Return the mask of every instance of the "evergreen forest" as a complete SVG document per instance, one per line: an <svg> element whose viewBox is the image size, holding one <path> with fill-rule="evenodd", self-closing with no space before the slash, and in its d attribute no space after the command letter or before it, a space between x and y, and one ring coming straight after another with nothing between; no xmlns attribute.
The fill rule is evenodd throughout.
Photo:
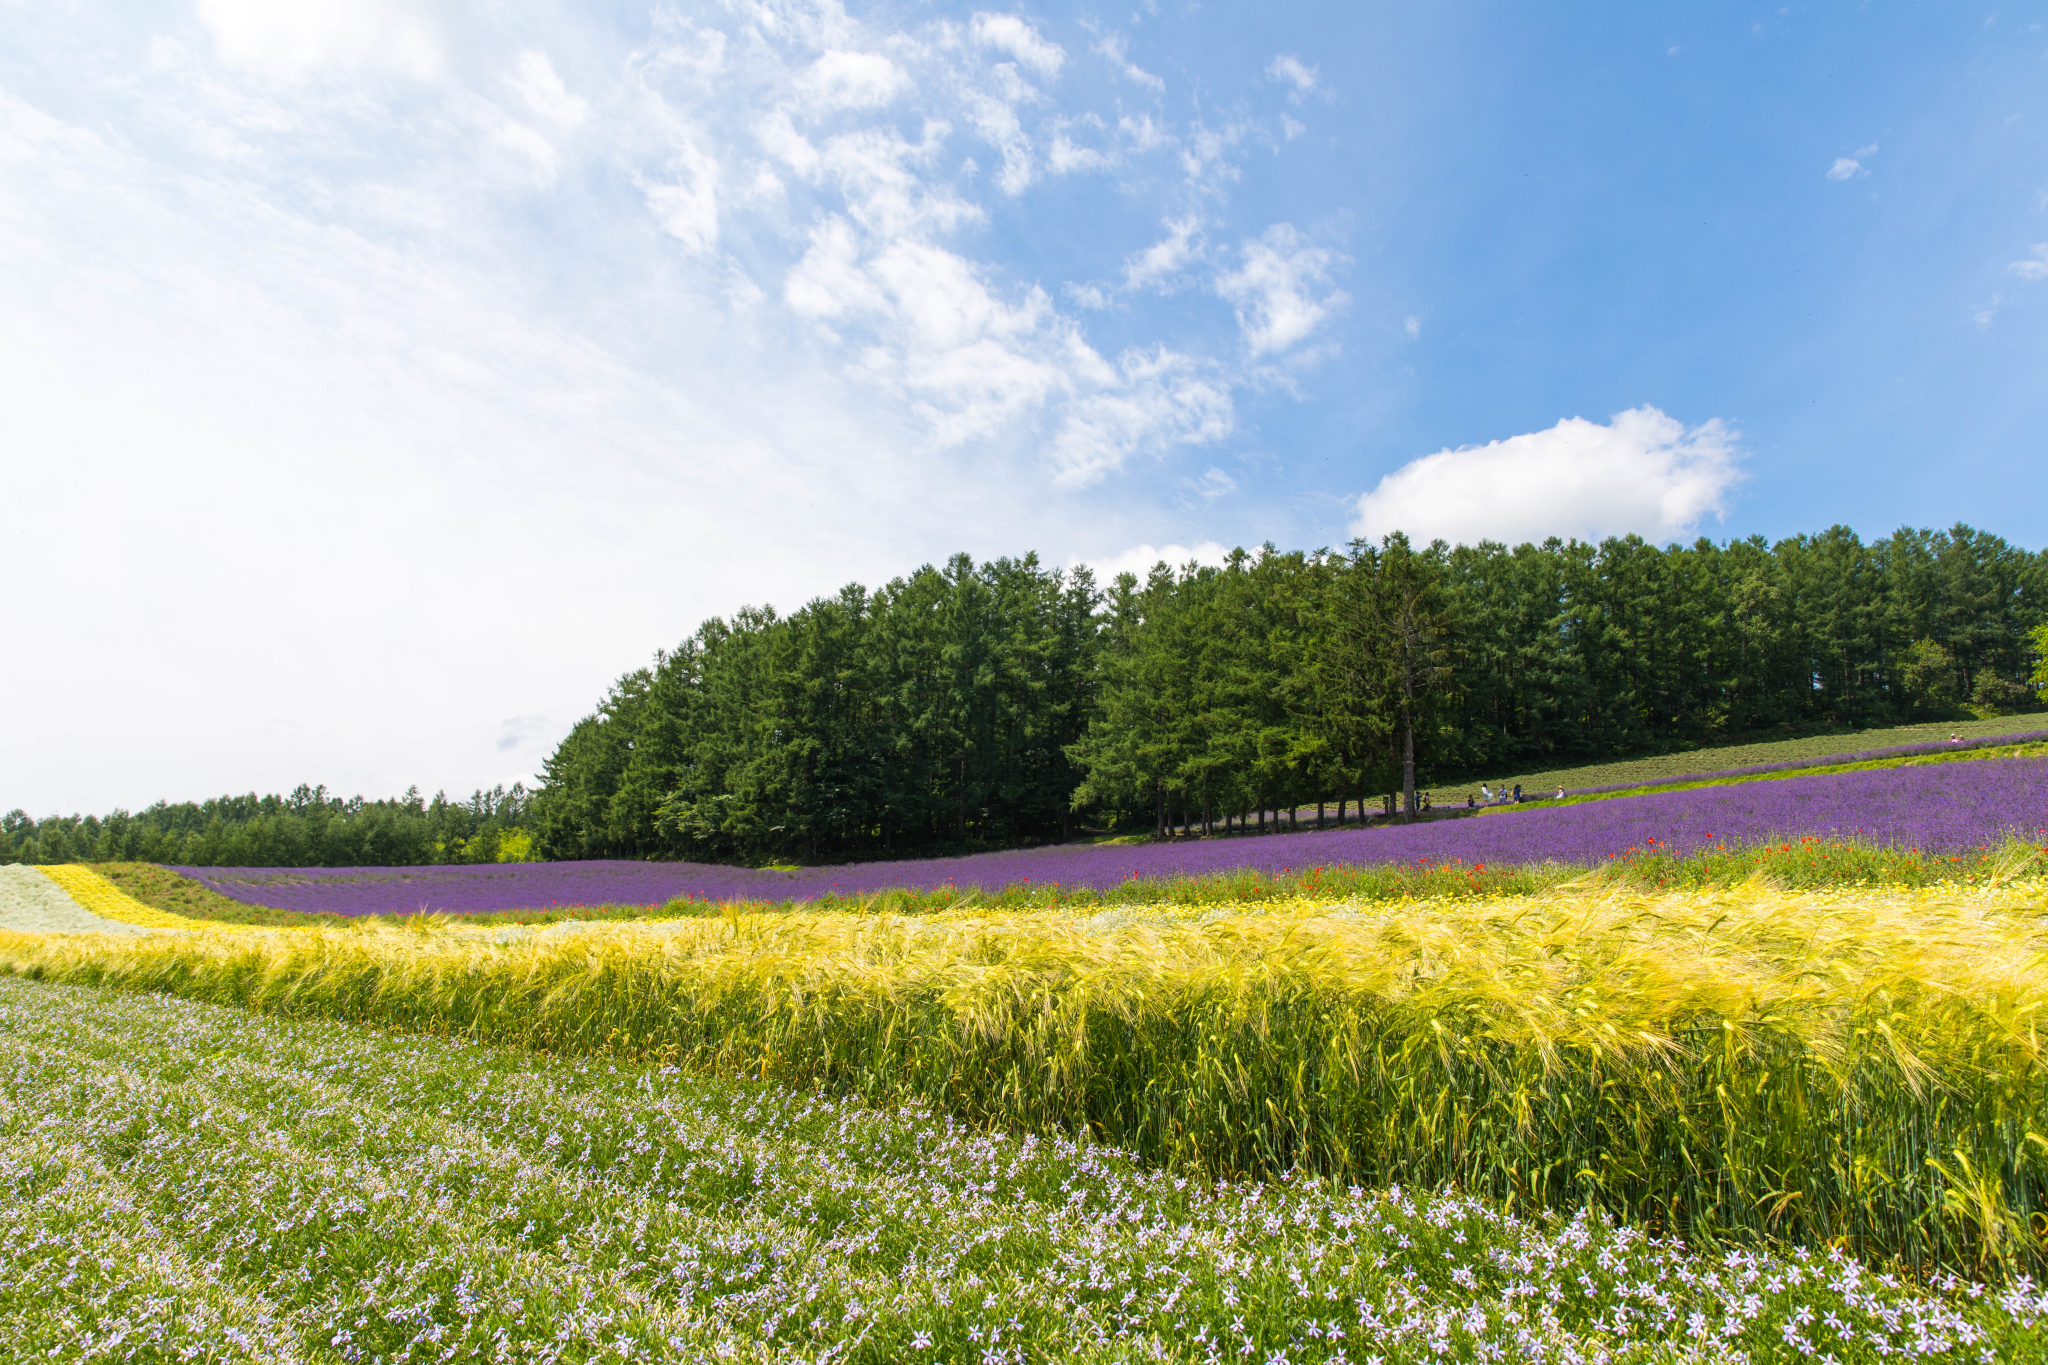
<svg viewBox="0 0 2048 1365"><path fill-rule="evenodd" d="M1097 829L1234 825L1309 803L1413 801L1416 784L1776 735L2031 707L2048 605L2048 556L1961 525L1865 542L1844 526L1768 544L1762 537L1660 548L1635 537L1538 545L1416 546L1400 535L1331 552L1236 551L1222 567L1167 565L1099 587L1086 570L1047 569L1033 556L976 564L963 554L872 591L855 584L785 616L760 607L709 622L650 666L624 675L554 753L531 803L531 829L544 856L822 861L1059 840L1083 820Z"/></svg>
<svg viewBox="0 0 2048 1365"><path fill-rule="evenodd" d="M532 842L521 826L529 797L522 785L476 792L466 801L451 801L442 793L426 801L416 788L395 799L339 798L320 786L302 785L286 796L225 796L201 802L157 803L134 815L120 810L103 817L58 816L36 821L19 808L0 818L0 863L147 862L178 866L283 867L334 866L403 866L528 860Z"/></svg>

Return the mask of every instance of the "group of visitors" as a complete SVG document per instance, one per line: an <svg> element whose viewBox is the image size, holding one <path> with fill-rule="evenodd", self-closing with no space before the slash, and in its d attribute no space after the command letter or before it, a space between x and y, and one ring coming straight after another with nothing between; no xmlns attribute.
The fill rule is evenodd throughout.
<svg viewBox="0 0 2048 1365"><path fill-rule="evenodd" d="M1497 792L1493 791L1483 781L1480 785L1481 801L1476 802L1468 794L1468 809L1480 803L1489 806L1521 803L1524 799L1522 786L1518 783L1514 785L1511 792L1504 786Z"/></svg>

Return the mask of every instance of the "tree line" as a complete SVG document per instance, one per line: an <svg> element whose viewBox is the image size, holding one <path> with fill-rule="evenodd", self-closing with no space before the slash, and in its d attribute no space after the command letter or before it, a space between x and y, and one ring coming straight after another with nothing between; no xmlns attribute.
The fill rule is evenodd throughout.
<svg viewBox="0 0 2048 1365"><path fill-rule="evenodd" d="M1964 525L1862 542L1852 530L1658 547L1635 537L1520 545L1415 545L1403 536L1316 552L1235 551L1223 565L1165 565L1100 586L1086 569L1049 569L1032 556L977 564L964 554L870 590L854 584L785 616L765 606L706 622L679 645L619 679L549 757L537 790L477 792L469 801L340 799L319 788L36 822L17 810L0 820L0 861L138 860L191 865L378 865L606 857L811 862L1050 842L1086 828L1259 827L1300 806L1411 807L1420 786L1791 733L2028 708L2048 678L2048 557Z"/></svg>
<svg viewBox="0 0 2048 1365"><path fill-rule="evenodd" d="M964 554L871 591L856 584L783 617L764 607L707 622L682 645L620 679L550 758L531 805L535 841L545 855L811 861L1055 840L1076 827L1234 826L1314 803L1413 802L1417 784L1789 733L2028 707L2048 625L2048 557L1963 525L1864 542L1844 526L1770 543L1761 538L1658 547L1635 537L1520 545L1416 546L1401 536L1319 552L1237 551L1221 566L1163 564L1100 589L1087 571L1048 569L1031 556L976 565Z"/></svg>
<svg viewBox="0 0 2048 1365"><path fill-rule="evenodd" d="M0 817L0 862L50 863L131 861L184 866L302 867L307 866L398 866L526 860L534 856L530 835L521 827L530 796L522 785L476 792L466 801L451 801L442 793L426 801L415 787L396 799L339 798L322 786L302 785L286 796L249 794L174 804L159 802L134 815L119 809L106 816L54 816L37 822L19 808Z"/></svg>

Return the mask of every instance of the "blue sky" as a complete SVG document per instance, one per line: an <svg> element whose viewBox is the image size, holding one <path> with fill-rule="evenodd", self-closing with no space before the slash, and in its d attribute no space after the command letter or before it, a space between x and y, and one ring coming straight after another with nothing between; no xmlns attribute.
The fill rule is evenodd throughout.
<svg viewBox="0 0 2048 1365"><path fill-rule="evenodd" d="M2034 547L2048 542L2048 6L1036 6L703 3L572 5L226 0L111 6L0 0L0 368L9 528L0 563L30 611L0 686L0 805L85 809L312 780L371 793L525 777L610 679L714 614L883 580L959 549L1116 569L1269 540L1306 549L1396 527L1449 539L1787 534L1845 522L1867 535L1964 519Z"/></svg>

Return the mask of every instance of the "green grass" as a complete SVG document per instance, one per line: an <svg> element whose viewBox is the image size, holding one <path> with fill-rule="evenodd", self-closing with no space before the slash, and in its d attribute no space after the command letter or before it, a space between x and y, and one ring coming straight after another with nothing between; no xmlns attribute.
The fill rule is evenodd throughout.
<svg viewBox="0 0 2048 1365"><path fill-rule="evenodd" d="M1834 732L1793 739L1766 741L1697 749L1626 760L1554 768L1506 767L1499 778L1484 778L1491 787L1521 783L1526 793L1650 783L1693 774L1805 760L1817 760L1883 748L1945 740L1952 733L1967 739L1982 739L2048 728L2048 713ZM1463 803L1468 793L1476 797L1479 778L1434 788L1440 804Z"/></svg>
<svg viewBox="0 0 2048 1365"><path fill-rule="evenodd" d="M131 897L153 908L186 917L222 923L275 927L343 927L355 921L353 917L251 905L226 896L165 866L140 863L102 863L87 865ZM713 913L716 907L707 902L675 899L659 907L637 904L528 908L465 914L465 922L480 925L545 925L569 922L606 922L670 918ZM402 922L436 916L403 915L387 917Z"/></svg>
<svg viewBox="0 0 2048 1365"><path fill-rule="evenodd" d="M976 1131L917 1108L888 1110L768 1084L710 1080L619 1057L572 1058L231 1010L155 996L0 979L0 1339L18 1359L361 1362L834 1361L863 1365L903 1362L1419 1362L1604 1360L1613 1365L1834 1362L2036 1360L2048 1349L2043 1302L2021 1285L1903 1284L1831 1251L1703 1258L1594 1217L1534 1212L1518 1218L1472 1196L1352 1190L1298 1176L1267 1183L1197 1183L1088 1143Z"/></svg>
<svg viewBox="0 0 2048 1365"><path fill-rule="evenodd" d="M2040 757L2048 753L2048 742L2037 742L2007 747L2003 745L1837 763L1816 762L1810 766L1781 769L1770 772L1708 777L1682 782L1666 782L1558 797L1538 795L1534 801L1516 805L1482 807L1480 813L1491 817L1536 807L1553 807L1642 795L1654 792L1664 793L1775 780L1891 768L2024 757Z"/></svg>

